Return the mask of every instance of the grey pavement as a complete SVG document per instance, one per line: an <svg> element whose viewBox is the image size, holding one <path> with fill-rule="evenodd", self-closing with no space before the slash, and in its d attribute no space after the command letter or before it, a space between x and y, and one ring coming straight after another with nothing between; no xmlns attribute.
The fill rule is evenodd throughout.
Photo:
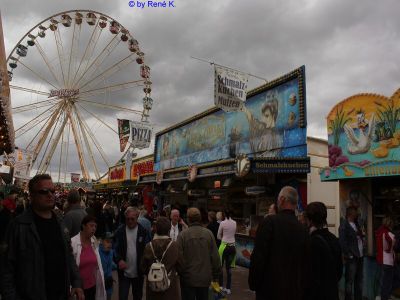
<svg viewBox="0 0 400 300"><path fill-rule="evenodd" d="M255 294L249 290L247 281L248 273L248 269L237 266L236 268L232 269L232 294L227 297L227 299L232 300L255 300ZM112 300L118 300L118 285L117 281L114 285L114 290ZM114 278L117 279L116 273L114 271ZM130 296L129 300L132 299L131 296ZM172 299L165 299L168 300L174 300ZM144 300L145 296L144 295L143 300Z"/></svg>

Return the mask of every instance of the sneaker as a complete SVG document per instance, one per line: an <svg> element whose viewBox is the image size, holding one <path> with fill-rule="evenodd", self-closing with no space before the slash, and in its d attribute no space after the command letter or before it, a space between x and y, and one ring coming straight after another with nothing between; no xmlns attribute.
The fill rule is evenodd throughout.
<svg viewBox="0 0 400 300"><path fill-rule="evenodd" d="M224 290L228 296L229 295L231 294L231 290L229 289L224 289Z"/></svg>

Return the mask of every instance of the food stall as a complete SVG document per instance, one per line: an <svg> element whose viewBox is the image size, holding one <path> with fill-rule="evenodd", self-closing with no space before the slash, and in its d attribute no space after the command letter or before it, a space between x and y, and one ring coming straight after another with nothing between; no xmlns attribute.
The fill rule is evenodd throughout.
<svg viewBox="0 0 400 300"><path fill-rule="evenodd" d="M335 181L339 182L339 210L343 221L345 217L345 211L348 206L357 206L360 212L360 223L366 235L367 243L367 254L364 265L366 277L364 281L365 287L364 291L370 300L377 296L379 272L375 260L375 231L380 226L385 215L391 215L395 220L396 226L395 230L400 230L400 186L398 181L400 173L400 88L390 97L367 93L354 95L336 104L327 116L329 152L329 165L322 169L320 174L322 182Z"/></svg>
<svg viewBox="0 0 400 300"><path fill-rule="evenodd" d="M187 207L197 206L200 210L206 223L207 211L230 209L238 225L237 233L238 263L245 266L249 265L249 257L254 245L254 234L259 223L263 218L269 205L275 201L277 194L282 186L289 185L296 187L300 194L299 209L307 203L307 175L310 171L310 160L307 153L305 79L305 68L301 67L247 93L247 99L240 111L226 112L214 107L162 131L156 134L154 158L154 174L141 178L156 183L156 187L161 204L179 208L184 215Z"/></svg>
<svg viewBox="0 0 400 300"><path fill-rule="evenodd" d="M144 157L135 159L130 162L121 163L109 168L108 174L107 178L93 186L98 195L106 196L108 198L116 201L118 206L120 205L123 200L128 200L137 205L142 203L150 213L152 211L153 201L152 186L151 182L140 182L139 179L143 176L153 173L153 155L149 155Z"/></svg>

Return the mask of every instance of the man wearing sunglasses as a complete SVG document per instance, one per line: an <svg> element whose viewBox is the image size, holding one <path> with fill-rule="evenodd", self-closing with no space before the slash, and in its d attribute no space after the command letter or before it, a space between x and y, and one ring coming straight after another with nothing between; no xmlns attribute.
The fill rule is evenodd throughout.
<svg viewBox="0 0 400 300"><path fill-rule="evenodd" d="M57 218L53 211L55 203L55 190L51 177L46 174L35 175L29 182L30 207L22 214L14 219L7 230L4 248L2 250L2 270L0 277L2 299L57 300L66 300L72 294L80 300L84 299L81 280L72 252L68 231L62 221Z"/></svg>

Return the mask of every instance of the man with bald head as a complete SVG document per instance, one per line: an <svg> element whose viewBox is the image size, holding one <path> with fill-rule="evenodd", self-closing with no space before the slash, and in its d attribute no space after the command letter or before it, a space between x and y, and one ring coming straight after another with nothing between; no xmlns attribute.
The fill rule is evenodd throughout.
<svg viewBox="0 0 400 300"><path fill-rule="evenodd" d="M184 221L180 218L180 214L179 210L175 209L173 209L170 214L171 224L170 236L173 241L177 241L178 234L179 235L182 231L183 230L188 228L188 227Z"/></svg>
<svg viewBox="0 0 400 300"><path fill-rule="evenodd" d="M251 256L249 275L249 283L250 289L256 291L256 300L303 300L308 282L309 273L307 269L310 250L309 240L309 236L304 226L299 223L295 215L295 211L297 207L298 197L297 190L290 186L286 186L281 189L277 199L277 203L278 213L265 218L258 228L255 241L255 246Z"/></svg>

